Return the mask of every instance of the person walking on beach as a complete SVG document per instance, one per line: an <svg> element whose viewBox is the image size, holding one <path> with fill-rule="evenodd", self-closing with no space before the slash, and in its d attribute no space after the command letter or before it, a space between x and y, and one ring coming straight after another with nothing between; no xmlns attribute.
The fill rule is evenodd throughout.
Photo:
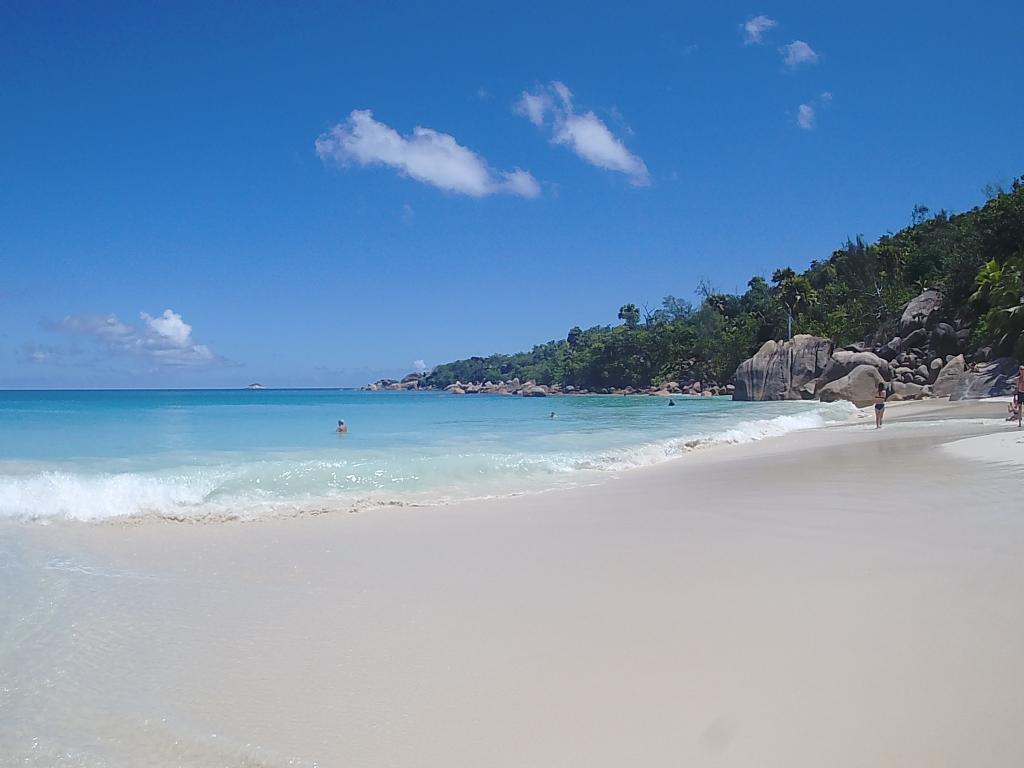
<svg viewBox="0 0 1024 768"><path fill-rule="evenodd" d="M338 424L336 431L338 433L347 433L347 426L343 420L339 419Z"/></svg>
<svg viewBox="0 0 1024 768"><path fill-rule="evenodd" d="M886 388L884 382L879 382L874 399L874 406L876 425L876 429L881 429L884 415L886 397Z"/></svg>

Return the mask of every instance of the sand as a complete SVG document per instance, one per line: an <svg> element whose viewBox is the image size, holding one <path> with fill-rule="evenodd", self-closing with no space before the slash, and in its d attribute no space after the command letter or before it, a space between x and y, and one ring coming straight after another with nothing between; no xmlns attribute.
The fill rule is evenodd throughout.
<svg viewBox="0 0 1024 768"><path fill-rule="evenodd" d="M1015 427L1000 422L1005 405L920 403L889 408L887 427L874 431L869 413L855 426L810 431L748 445L707 449L655 468L624 473L596 486L486 502L252 523L21 527L14 574L49 579L50 609L26 602L28 614L6 641L8 721L0 716L0 742L11 765L182 765L494 767L712 766L805 767L1007 766L1024 763L1024 527L1020 463L991 461L990 444L1024 455Z"/></svg>

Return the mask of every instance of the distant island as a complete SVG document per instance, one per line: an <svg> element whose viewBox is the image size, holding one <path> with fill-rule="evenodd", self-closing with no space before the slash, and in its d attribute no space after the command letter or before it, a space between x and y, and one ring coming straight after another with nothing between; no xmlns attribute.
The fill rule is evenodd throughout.
<svg viewBox="0 0 1024 768"><path fill-rule="evenodd" d="M462 359L439 365L427 374L412 373L400 380L380 380L366 389L438 389L461 394L496 393L536 395L569 393L730 394L737 400L822 399L870 400L878 381L885 381L889 395L902 400L933 395L980 396L1007 393L1024 351L1024 181L1022 176L1007 189L986 188L987 203L964 213L931 212L923 205L913 206L910 226L868 244L859 236L799 274L788 266L773 271L770 281L761 276L752 277L744 294L723 293L704 280L697 289L698 305L668 294L656 309L627 302L618 309L619 326L572 327L564 338L535 346L528 352Z"/></svg>
<svg viewBox="0 0 1024 768"><path fill-rule="evenodd" d="M265 389L264 385L257 383L252 383L247 386L246 389L251 390L261 390Z"/></svg>

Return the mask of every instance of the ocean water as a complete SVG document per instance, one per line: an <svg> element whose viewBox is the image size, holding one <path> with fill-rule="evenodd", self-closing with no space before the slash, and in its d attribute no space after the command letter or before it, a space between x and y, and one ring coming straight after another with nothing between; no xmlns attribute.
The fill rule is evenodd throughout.
<svg viewBox="0 0 1024 768"><path fill-rule="evenodd" d="M677 397L672 408L664 398L600 396L532 398L486 395L455 396L438 392L371 392L322 390L0 391L0 519L97 521L113 518L156 516L177 519L212 520L353 510L384 504L429 503L528 492L593 481L603 474L656 464L715 443L741 443L849 419L852 409L847 403L735 403L725 398ZM348 435L334 432L339 417L350 426Z"/></svg>

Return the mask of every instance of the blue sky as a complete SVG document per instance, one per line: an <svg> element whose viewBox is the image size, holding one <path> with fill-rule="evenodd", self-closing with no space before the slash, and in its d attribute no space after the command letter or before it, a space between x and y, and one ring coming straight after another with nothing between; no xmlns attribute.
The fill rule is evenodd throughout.
<svg viewBox="0 0 1024 768"><path fill-rule="evenodd" d="M611 323L624 302L656 304L668 292L688 299L702 277L723 290L742 289L749 277L825 257L849 235L875 236L905 226L915 203L957 211L983 202L982 187L1024 174L1023 6L1002 1L952 13L933 3L661 3L601 4L363 3L8 3L0 11L0 387L219 386L346 386L467 355L516 350L563 335L570 326Z"/></svg>

